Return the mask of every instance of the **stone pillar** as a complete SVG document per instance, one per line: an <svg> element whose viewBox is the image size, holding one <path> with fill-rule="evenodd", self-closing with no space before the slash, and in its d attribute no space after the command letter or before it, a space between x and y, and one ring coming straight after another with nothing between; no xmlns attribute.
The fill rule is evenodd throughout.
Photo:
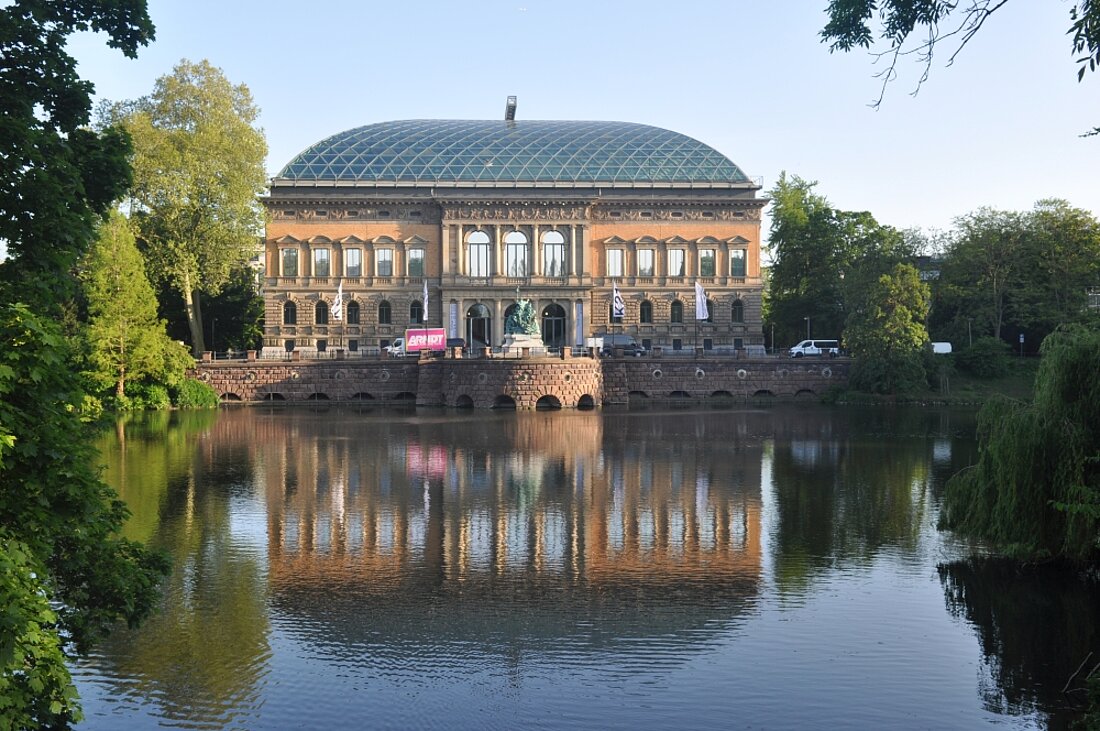
<svg viewBox="0 0 1100 731"><path fill-rule="evenodd" d="M532 259L529 268L529 273L533 276L542 276L543 272L542 259L540 255L541 251L541 244L539 237L540 225L534 224L532 228L532 238L529 248Z"/></svg>
<svg viewBox="0 0 1100 731"><path fill-rule="evenodd" d="M492 343L489 345L499 345L503 343L504 335L504 329L503 314L504 306L502 300L495 300L494 309Z"/></svg>
<svg viewBox="0 0 1100 731"><path fill-rule="evenodd" d="M494 224L490 227L493 232L493 269L491 274L496 275L500 275L504 273L504 255L500 224Z"/></svg>
<svg viewBox="0 0 1100 731"><path fill-rule="evenodd" d="M441 225L440 269L441 283L443 277L450 273L450 249L451 245L450 238L450 226L446 224Z"/></svg>

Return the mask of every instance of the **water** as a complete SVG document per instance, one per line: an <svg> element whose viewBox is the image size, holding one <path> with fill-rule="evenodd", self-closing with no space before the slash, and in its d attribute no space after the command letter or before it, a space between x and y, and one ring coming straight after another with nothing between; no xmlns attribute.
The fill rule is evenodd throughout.
<svg viewBox="0 0 1100 731"><path fill-rule="evenodd" d="M137 631L119 630L73 669L88 717L80 729L214 728L569 729L1065 728L1082 696L1060 691L1097 639L1097 589L1077 577L1014 569L934 527L944 481L974 458L972 412L794 407L529 413L240 409L208 414L157 415L118 426L102 440L106 474L134 511L127 534L171 553L174 566L161 611Z"/></svg>

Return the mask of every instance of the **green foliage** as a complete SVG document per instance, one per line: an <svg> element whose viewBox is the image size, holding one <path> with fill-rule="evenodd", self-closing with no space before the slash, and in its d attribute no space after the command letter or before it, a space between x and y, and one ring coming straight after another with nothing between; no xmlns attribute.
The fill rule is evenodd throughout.
<svg viewBox="0 0 1100 731"><path fill-rule="evenodd" d="M58 635L55 630L56 616L41 591L36 577L40 570L24 545L0 532L0 615L0 729L52 728L81 719L76 690L71 681Z"/></svg>
<svg viewBox="0 0 1100 731"><path fill-rule="evenodd" d="M999 401L986 404L979 417L979 461L973 468L954 477L948 483L942 516L943 526L992 541L1015 553L1032 556L1062 556L1080 561L1096 558L1100 525L1100 379L1096 379L1096 366L1100 361L1100 332L1076 326L1059 329L1044 342L1033 404Z"/></svg>
<svg viewBox="0 0 1100 731"><path fill-rule="evenodd" d="M93 466L96 459L86 426L79 412L84 400L78 375L71 366L70 345L57 326L32 313L25 305L0 305L0 482L4 487L4 498L0 503L0 531L19 541L34 571L33 593L55 607L56 621L38 625L42 632L63 637L80 653L121 619L134 624L151 610L158 596L158 584L167 566L164 559L117 535L128 513L124 505L98 477ZM13 705L3 707L18 720L13 726L36 728L35 707ZM42 697L64 698L68 690L60 675L51 674L42 689ZM4 683L20 683L21 676L9 674L10 665L4 665ZM56 713L69 713L64 705Z"/></svg>
<svg viewBox="0 0 1100 731"><path fill-rule="evenodd" d="M219 404L219 398L217 392L205 383L188 377L177 386L175 396L175 405L182 409L204 409L217 408Z"/></svg>
<svg viewBox="0 0 1100 731"><path fill-rule="evenodd" d="M896 77L899 58L916 57L924 69L917 87L929 77L933 57L938 46L950 37L958 42L948 60L949 65L994 12L1007 4L1006 0L974 0L964 3L941 0L830 0L826 13L829 20L821 33L822 41L830 43L830 51L850 51L856 48L874 49L874 56L888 58L889 66L877 75L883 79L883 89L876 104L882 100L886 85ZM1100 63L1100 5L1091 0L1075 0L1070 6L1070 26L1067 33L1072 34L1072 50L1079 65L1077 75L1080 82L1087 71L1094 71ZM877 39L870 22L877 15L880 22ZM1089 134L1100 132L1098 127ZM916 32L917 41L911 41Z"/></svg>
<svg viewBox="0 0 1100 731"><path fill-rule="evenodd" d="M166 410L171 408L172 404L167 387L161 384L138 383L132 385L129 397L130 410Z"/></svg>
<svg viewBox="0 0 1100 731"><path fill-rule="evenodd" d="M115 407L121 410L148 407L157 408L156 403L168 404L167 393L161 385L160 392L147 399L148 393L134 401L135 393L127 393L127 381L131 381L131 392L137 381L145 379L171 383L181 380L186 369L192 365L190 359L181 359L178 344L167 338L164 322L156 318L157 301L146 277L143 262L125 218L114 212L100 228L100 236L84 260L81 275L88 309L89 323L86 331L88 359L92 369L87 375L102 387L113 387Z"/></svg>
<svg viewBox="0 0 1100 731"><path fill-rule="evenodd" d="M152 276L168 283L181 295L186 309L193 355L197 356L206 348L199 293L217 294L230 278L231 273L253 255L262 230L263 214L258 199L265 186L264 164L267 148L262 131L253 126L259 114L245 85L233 86L219 70L206 61L193 63L183 59L170 75L159 78L152 94L133 103L118 105L107 113L123 123L134 141L134 215Z"/></svg>
<svg viewBox="0 0 1100 731"><path fill-rule="evenodd" d="M77 77L77 61L65 52L66 37L77 31L97 30L106 33L109 44L131 57L153 38L153 27L147 15L144 0L59 0L47 3L36 0L12 0L0 8L0 109L0 236L11 258L0 264L0 288L6 290L5 301L21 300L33 304L38 312L56 312L60 301L73 292L69 273L93 237L94 221L125 191L130 179L126 158L130 148L126 135L116 128L107 128L98 133L87 130L93 86Z"/></svg>
<svg viewBox="0 0 1100 731"><path fill-rule="evenodd" d="M956 353L955 359L959 368L981 378L1001 378L1008 374L1010 363L1010 346L1002 340L990 337L982 337L969 346Z"/></svg>
<svg viewBox="0 0 1100 731"><path fill-rule="evenodd" d="M903 393L925 387L926 379L921 352L928 340L925 324L929 309L930 295L928 287L920 280L918 271L910 264L897 264L890 273L881 275L875 283L863 290L861 300L854 302L845 333L845 345L856 359L850 378L851 387L874 393Z"/></svg>
<svg viewBox="0 0 1100 731"><path fill-rule="evenodd" d="M911 244L895 229L879 224L870 213L840 211L832 208L825 198L813 192L816 184L784 173L769 194L773 202L769 244L774 262L769 275L766 319L768 328L775 325L777 342L796 342L806 336L808 317L813 335L824 337L839 337L853 302L862 300L881 274L889 272L895 264L910 259L913 253Z"/></svg>

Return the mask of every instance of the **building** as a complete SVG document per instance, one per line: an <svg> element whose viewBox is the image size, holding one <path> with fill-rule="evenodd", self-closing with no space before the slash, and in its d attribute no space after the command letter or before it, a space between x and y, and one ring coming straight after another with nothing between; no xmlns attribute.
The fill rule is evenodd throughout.
<svg viewBox="0 0 1100 731"><path fill-rule="evenodd" d="M406 120L374 124L342 132L313 145L289 162L271 182L265 243L265 353L330 351L375 352L412 326L442 327L475 349L502 344L505 320L518 296L534 302L547 346L583 346L590 335L603 332L630 332L644 345L670 349L733 348L762 344L760 257L760 187L719 151L682 134L641 124L587 121ZM710 319L696 321L696 281L706 290ZM612 317L613 285L626 303L623 318ZM342 293L339 320L331 310L338 293Z"/></svg>

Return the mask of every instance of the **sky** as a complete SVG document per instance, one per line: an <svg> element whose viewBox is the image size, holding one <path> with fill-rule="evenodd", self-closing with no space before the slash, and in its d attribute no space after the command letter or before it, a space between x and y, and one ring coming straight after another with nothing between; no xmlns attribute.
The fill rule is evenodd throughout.
<svg viewBox="0 0 1100 731"><path fill-rule="evenodd" d="M95 85L97 99L124 100L143 96L182 59L206 59L252 92L269 145L267 170L270 177L311 144L338 132L371 123L412 118L502 119L507 95L518 96L517 119L615 120L648 124L687 134L721 151L768 190L783 171L819 182L816 190L840 210L869 211L883 224L929 231L949 229L954 218L984 206L1010 210L1028 210L1040 199L1058 197L1100 216L1100 137L1082 138L1081 133L1100 125L1100 72L1079 81L1068 35L1070 1L1015 0L996 12L949 68L945 65L953 46L939 50L929 78L913 96L922 67L904 61L878 110L869 106L881 89L873 59L866 51L832 54L820 40L828 0L681 0L677 2L541 0L379 2L321 0L305 3L276 3L247 0L149 0L157 39L133 60L106 46L103 36L89 33L72 37L68 50L79 60L79 74Z"/></svg>

